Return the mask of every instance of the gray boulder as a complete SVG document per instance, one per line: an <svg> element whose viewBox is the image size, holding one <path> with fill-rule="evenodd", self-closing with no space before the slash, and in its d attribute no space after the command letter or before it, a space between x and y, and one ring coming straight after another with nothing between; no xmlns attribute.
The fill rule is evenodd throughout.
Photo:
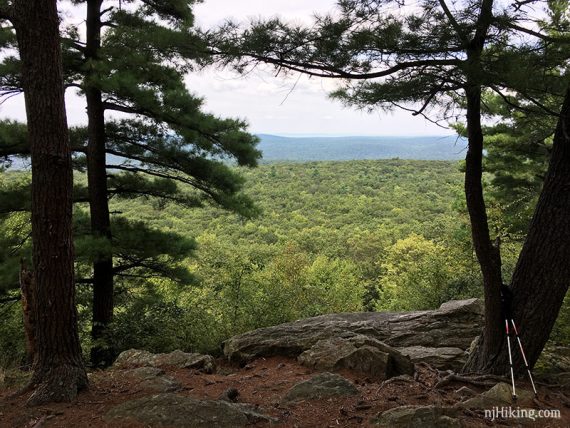
<svg viewBox="0 0 570 428"><path fill-rule="evenodd" d="M169 376L165 375L164 371L158 368L152 367L139 367L139 368L117 371L115 373L136 383L139 388L156 392L172 392L181 389L182 385Z"/></svg>
<svg viewBox="0 0 570 428"><path fill-rule="evenodd" d="M360 392L351 382L339 375L326 372L318 375L308 380L299 383L293 386L287 393L283 399L284 402L290 402L339 396L347 396L356 395Z"/></svg>
<svg viewBox="0 0 570 428"><path fill-rule="evenodd" d="M230 403L226 401L202 400L167 393L149 396L125 402L110 409L103 419L108 422L127 419L133 419L139 421L145 426L165 426L177 428L214 428L241 427L260 422L274 422L274 419L259 413L242 404Z"/></svg>
<svg viewBox="0 0 570 428"><path fill-rule="evenodd" d="M214 372L215 366L215 362L213 356L194 353L187 353L177 350L170 353L155 354L142 350L131 349L121 353L113 364L113 368L120 369L142 367L156 367L161 368L168 367L200 369L208 373Z"/></svg>
<svg viewBox="0 0 570 428"><path fill-rule="evenodd" d="M311 348L319 341L339 337L345 339L360 335L375 339L395 348L424 347L425 351L419 358L437 367L446 368L447 361L437 352L437 348L457 348L463 351L468 349L474 338L480 333L483 322L483 305L479 299L445 302L438 310L418 311L401 313L383 312L369 312L330 314L256 330L230 338L224 344L224 353L230 360L243 362L261 356L284 355L295 357ZM429 358L430 353L438 357Z"/></svg>
<svg viewBox="0 0 570 428"><path fill-rule="evenodd" d="M419 406L409 405L390 409L380 414L371 420L372 424L384 427L397 428L458 428L462 426L457 416L459 410L449 407L427 406Z"/></svg>
<svg viewBox="0 0 570 428"><path fill-rule="evenodd" d="M299 355L298 360L303 365L320 370L336 370L345 368L360 372L374 378L382 380L396 376L414 373L414 366L410 359L404 356L395 349L375 339L360 335L356 335L347 338L336 337L320 340L308 350Z"/></svg>
<svg viewBox="0 0 570 428"><path fill-rule="evenodd" d="M457 407L472 409L489 409L495 406L505 406L514 404L519 405L529 405L533 403L534 393L517 388L516 390L517 396L517 400L513 404L511 385L502 382L497 384L490 389L478 395L463 402L457 403Z"/></svg>

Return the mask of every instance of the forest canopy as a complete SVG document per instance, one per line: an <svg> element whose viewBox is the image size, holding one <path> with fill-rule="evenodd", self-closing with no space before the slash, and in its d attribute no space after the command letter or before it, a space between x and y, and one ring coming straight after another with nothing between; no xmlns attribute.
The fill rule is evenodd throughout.
<svg viewBox="0 0 570 428"><path fill-rule="evenodd" d="M226 338L252 329L332 312L433 309L450 299L481 297L484 309L482 332L469 351L462 373L510 375L515 399L514 375L530 374L546 345L568 341L568 291L570 274L570 77L570 7L565 0L338 0L330 13L314 15L310 24L267 16L240 23L229 19L217 26L198 28L193 11L197 1L130 1L79 0L70 2L82 19L75 21L59 11L57 1L0 1L0 98L24 95L26 121L0 120L0 154L8 165L29 159L31 170L0 170L0 299L9 322L3 323L3 364L28 365L32 370L29 405L71 400L89 384L83 357L95 368L109 367L121 351L133 347L161 351L175 348L214 352ZM225 68L245 78L259 66L273 71L276 79L293 74L336 83L329 96L349 108L372 112L401 110L454 130L466 144L464 162L399 160L267 164L252 172L262 155L246 118L217 116L187 82L193 72ZM86 106L86 118L79 126L67 127L66 91L71 90ZM512 356L510 324L525 352ZM519 336L515 323L524 317L526 323Z"/></svg>

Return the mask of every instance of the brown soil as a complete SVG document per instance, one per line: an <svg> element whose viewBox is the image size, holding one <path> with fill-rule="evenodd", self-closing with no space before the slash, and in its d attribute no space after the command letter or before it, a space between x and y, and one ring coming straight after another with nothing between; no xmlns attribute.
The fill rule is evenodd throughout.
<svg viewBox="0 0 570 428"><path fill-rule="evenodd" d="M315 372L300 365L294 359L279 357L258 359L241 368L219 360L217 374L205 374L194 370L180 369L167 370L167 374L178 380L184 387L180 394L202 399L216 399L229 388L236 388L239 392L238 401L258 406L260 412L279 418L282 427L336 427L369 426L370 418L385 410L402 405L451 405L460 400L454 391L461 387L461 383L450 384L441 390L432 389L438 379L436 371L425 366L419 366L415 382L392 382L381 387L381 383L349 371L340 371L341 375L353 381L361 392L361 396L307 401L289 405L280 404L280 400L293 385L313 376ZM100 371L90 374L90 390L80 394L76 402L28 408L24 405L27 397L9 398L15 389L0 391L0 427L50 428L55 427L110 427L141 428L146 425L135 421L107 423L103 419L104 414L116 404L153 393L138 389L137 384L131 384L114 371ZM555 389L547 389L541 386L539 392L540 400L535 403L536 408L560 409L563 419L532 422L532 426L555 427L570 427L570 400ZM460 416L464 426L470 427L518 425L512 421L490 421L485 419L482 413L466 411ZM473 391L482 392L485 388L468 385ZM520 387L531 388L521 383Z"/></svg>

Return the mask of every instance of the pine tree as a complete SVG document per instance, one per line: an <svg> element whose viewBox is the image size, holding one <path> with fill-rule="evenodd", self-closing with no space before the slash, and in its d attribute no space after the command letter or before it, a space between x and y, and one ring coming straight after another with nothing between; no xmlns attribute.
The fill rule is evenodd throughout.
<svg viewBox="0 0 570 428"><path fill-rule="evenodd" d="M27 404L36 405L51 401L71 401L80 389L87 387L88 381L82 359L78 333L73 263L72 220L72 179L71 148L69 142L65 108L59 24L56 1L37 1L15 0L9 8L6 3L1 4L0 18L11 22L16 30L17 44L21 60L20 72L21 82L25 97L28 137L32 163L31 214L34 272L33 276L34 316L39 321L35 332L36 350L33 366L34 371L29 387L34 391Z"/></svg>
<svg viewBox="0 0 570 428"><path fill-rule="evenodd" d="M67 27L64 42L66 82L69 87L79 87L87 102L88 128L72 130L72 145L76 153L85 154L76 160L76 167L87 171L92 243L96 243L100 251L91 255L93 264L93 339L99 344L112 318L114 281L117 276L131 274L133 269L155 270L165 276L183 273L178 269L168 269L167 263L157 263L165 247L154 242L144 242L144 251L132 250L133 258L117 254L122 246L115 237L126 236L125 230L145 232L139 223L129 226L125 220L109 214L108 200L112 197L129 198L144 197L196 207L209 202L248 216L257 213L251 202L239 193L244 182L226 163L231 160L239 165L254 166L260 154L255 148L256 138L245 132L246 123L240 120L224 119L202 112L203 101L189 92L184 83L184 74L195 66L208 61L203 43L193 29L192 1L140 2L124 2L124 8L97 0L86 0L86 6L86 39L81 41L79 28ZM9 155L27 152L23 138L5 138L0 154ZM95 346L92 352L93 363L109 363L113 355L100 346ZM18 89L18 79L7 72L4 76L4 93L9 94ZM181 243L176 249L186 251L184 255L166 251L170 261L187 255L193 247L192 243ZM17 60L6 58L4 70L17 69ZM121 112L125 119L105 119L105 112ZM4 122L4 135L10 136L17 124ZM78 200L84 200L79 191Z"/></svg>
<svg viewBox="0 0 570 428"><path fill-rule="evenodd" d="M474 248L481 268L485 295L485 326L479 346L467 366L467 370L505 372L508 366L501 313L500 289L502 282L500 247L491 234L482 183L484 148L482 93L489 89L504 98L511 90L535 105L540 94L550 93L558 107L562 105L568 79L555 72L568 58L567 51L555 47L569 43L568 33L551 35L543 27L536 32L523 23L533 18L526 13L537 1L501 3L490 0L471 0L459 3L437 0L410 2L399 0L339 0L337 14L318 17L312 28L290 25L277 19L255 22L245 29L231 22L217 31L208 32L210 43L223 64L231 64L241 72L260 62L273 65L278 69L338 80L340 88L331 95L350 106L367 110L403 108L415 115L434 116L436 123L454 121L465 114L468 143L465 165L465 192ZM533 365L546 341L568 286L556 281L541 284L538 279L519 294L522 300L514 300L521 317L535 295L550 287L555 298L541 300L532 312L536 314L523 335L533 346L530 361ZM533 223L526 243L533 242L531 237L549 224L543 219ZM564 145L564 114L558 126L558 147ZM564 276L563 264L552 263L552 271ZM553 242L561 256L570 258L559 241ZM564 237L569 226L561 221L559 233ZM516 283L518 277L516 271L512 287L523 289L526 285ZM522 251L519 268L528 263L522 261L531 251ZM549 192L559 192L559 188L553 184L542 193ZM525 370L521 360L517 360L517 371ZM549 263L543 259L539 265L545 270ZM558 175L553 181L564 182L564 175ZM408 13L406 6L414 7L414 13ZM549 111L558 117L558 109ZM556 151L561 157L565 149ZM530 74L525 70L537 70Z"/></svg>

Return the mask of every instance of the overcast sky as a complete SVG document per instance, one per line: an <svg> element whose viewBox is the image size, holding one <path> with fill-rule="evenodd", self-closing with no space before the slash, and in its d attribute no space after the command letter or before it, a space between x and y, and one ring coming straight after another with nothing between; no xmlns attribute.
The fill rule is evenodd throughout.
<svg viewBox="0 0 570 428"><path fill-rule="evenodd" d="M312 135L444 135L453 132L438 127L419 117L414 117L408 112L385 113L381 112L367 113L344 107L338 102L330 100L327 95L334 86L334 81L296 75L286 79L268 71L259 70L242 77L232 72L210 69L187 76L186 82L193 93L205 98L207 110L218 115L245 118L250 125L250 131L256 133ZM206 0L194 9L198 25L208 27L223 23L228 17L240 21L247 21L252 18L278 16L297 22L309 22L314 12L323 13L331 10L335 4L335 0ZM69 124L85 124L86 119L84 102L69 90L66 98ZM19 96L4 103L0 108L0 116L21 119L25 117L23 97ZM72 12L70 19L76 18Z"/></svg>

